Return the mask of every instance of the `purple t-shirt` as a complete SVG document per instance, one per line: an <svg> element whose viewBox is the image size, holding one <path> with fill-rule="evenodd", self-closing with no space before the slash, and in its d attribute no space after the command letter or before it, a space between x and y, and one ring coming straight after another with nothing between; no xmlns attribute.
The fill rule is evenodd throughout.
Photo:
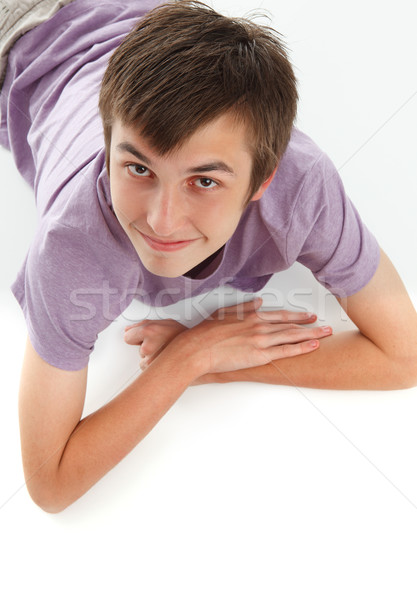
<svg viewBox="0 0 417 600"><path fill-rule="evenodd" d="M1 97L0 143L11 150L20 173L34 189L39 217L39 224L27 256L12 289L24 312L31 341L38 354L51 365L68 370L82 369L87 363L98 334L123 312L135 297L149 305L164 306L226 284L251 293L260 290L274 273L284 270L297 261L309 268L320 282L339 296L349 296L360 290L372 277L379 262L379 247L346 195L339 175L331 161L308 136L294 127L291 140L272 183L260 201L248 205L234 234L214 261L195 278L184 276L173 278L158 277L146 270L112 210L109 183L105 167L104 141L98 107L100 83L110 55L140 18L156 2L97 2L93 0L75 0L57 13L53 18L25 34L15 45L10 54L7 74Z"/></svg>

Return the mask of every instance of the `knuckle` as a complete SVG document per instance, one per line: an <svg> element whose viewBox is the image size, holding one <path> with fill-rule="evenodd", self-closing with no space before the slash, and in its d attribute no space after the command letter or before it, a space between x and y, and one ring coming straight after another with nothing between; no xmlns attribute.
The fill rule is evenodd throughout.
<svg viewBox="0 0 417 600"><path fill-rule="evenodd" d="M296 348L294 345L288 344L286 344L282 346L282 353L284 358L287 358L293 356L297 353Z"/></svg>
<svg viewBox="0 0 417 600"><path fill-rule="evenodd" d="M288 344L284 344L280 346L280 352L281 358L285 358L289 356L289 346Z"/></svg>
<svg viewBox="0 0 417 600"><path fill-rule="evenodd" d="M299 335L299 330L296 329L292 327L287 327L289 328L285 328L282 332L284 336L285 334L285 339L289 339L293 340L296 339Z"/></svg>
<svg viewBox="0 0 417 600"><path fill-rule="evenodd" d="M257 348L261 348L263 345L263 335L259 333L256 333L252 335L251 340L253 345Z"/></svg>
<svg viewBox="0 0 417 600"><path fill-rule="evenodd" d="M299 339L303 337L309 337L313 335L314 335L313 330L297 325L296 325L288 329L289 336L290 335L295 339Z"/></svg>
<svg viewBox="0 0 417 600"><path fill-rule="evenodd" d="M256 324L262 327L263 323L263 320L261 316L256 312L254 311L250 311L252 312L248 312L245 314L245 318L249 323Z"/></svg>
<svg viewBox="0 0 417 600"><path fill-rule="evenodd" d="M285 353L285 357L293 357L297 355L301 354L305 351L304 346L302 343L295 343L291 344L286 344L285 347L284 351Z"/></svg>
<svg viewBox="0 0 417 600"><path fill-rule="evenodd" d="M157 333L159 329L159 325L153 322L150 322L144 326L144 329L147 335L153 335Z"/></svg>
<svg viewBox="0 0 417 600"><path fill-rule="evenodd" d="M261 322L258 321L253 324L252 329L254 335L260 335L265 333L265 324Z"/></svg>
<svg viewBox="0 0 417 600"><path fill-rule="evenodd" d="M143 356L150 353L151 350L150 345L148 340L146 340L141 344L140 349L140 355Z"/></svg>

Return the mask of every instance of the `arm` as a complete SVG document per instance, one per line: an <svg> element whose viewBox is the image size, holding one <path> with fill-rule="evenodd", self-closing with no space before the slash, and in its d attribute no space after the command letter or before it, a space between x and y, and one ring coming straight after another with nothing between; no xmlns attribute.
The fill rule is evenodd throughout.
<svg viewBox="0 0 417 600"><path fill-rule="evenodd" d="M293 358L285 358L256 368L205 376L201 382L255 381L267 383L333 389L377 389L382 390L408 388L417 385L417 315L400 277L385 253L381 250L381 258L379 266L372 280L359 292L343 301L343 307L358 329L353 331L336 334L320 341L320 348L312 354Z"/></svg>
<svg viewBox="0 0 417 600"><path fill-rule="evenodd" d="M255 301L212 313L212 318L176 336L136 380L110 402L92 414L81 420L87 380L87 368L74 372L58 369L45 362L35 351L28 340L23 367L19 403L19 411L23 465L28 489L34 501L47 512L56 512L62 510L82 495L139 443L163 416L192 382L206 373L257 366L273 359L313 351L312 340L327 334L319 328L305 329L298 325L283 324L281 312L271 313L268 319L259 317L256 309L260 303Z"/></svg>
<svg viewBox="0 0 417 600"><path fill-rule="evenodd" d="M19 403L20 428L23 466L28 490L35 503L48 512L60 512L82 495L134 448L137 443L153 428L190 383L190 378L201 372L195 369L191 359L178 364L171 353L159 367L164 373L158 372L158 361L120 394L110 402L94 413L81 420L87 380L87 368L74 372L61 370L51 366L40 358L28 340L23 367Z"/></svg>

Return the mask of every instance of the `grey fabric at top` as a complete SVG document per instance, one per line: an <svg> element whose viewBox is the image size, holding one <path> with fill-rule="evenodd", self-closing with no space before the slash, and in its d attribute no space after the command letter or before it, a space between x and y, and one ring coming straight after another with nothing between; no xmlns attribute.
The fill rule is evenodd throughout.
<svg viewBox="0 0 417 600"><path fill-rule="evenodd" d="M75 0L0 0L0 90L4 81L7 68L7 57L10 50L14 43L25 33L50 18L61 8Z"/></svg>

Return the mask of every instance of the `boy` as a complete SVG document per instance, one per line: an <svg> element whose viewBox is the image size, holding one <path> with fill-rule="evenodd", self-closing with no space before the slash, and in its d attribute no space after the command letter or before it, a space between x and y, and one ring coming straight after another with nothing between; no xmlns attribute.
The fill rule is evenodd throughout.
<svg viewBox="0 0 417 600"><path fill-rule="evenodd" d="M96 3L91 0L73 0L16 41L4 34L4 57L11 45L1 102L0 142L13 151L18 169L35 190L40 225L13 290L24 311L29 333L19 401L23 463L29 491L36 503L49 513L62 510L86 491L129 452L151 429L188 386L194 382L248 380L319 387L393 389L417 384L417 316L399 277L348 199L334 166L309 138L293 127L297 101L296 80L282 44L274 33L245 21L228 19L197 3L179 2L156 8L138 22L144 3ZM259 312L259 299L219 311L189 330L174 321L144 322L127 330L125 341L141 345L143 374L108 404L82 420L89 357L98 333L120 314L134 296L152 305L166 305L226 283L252 294L262 288L273 273L285 269L297 259L340 299L359 330L333 336L328 328L310 327L315 315L282 311ZM55 11L62 3L32 3L32 14L38 6ZM22 31L8 12L9 30ZM97 106L98 100L104 129L104 144Z"/></svg>

